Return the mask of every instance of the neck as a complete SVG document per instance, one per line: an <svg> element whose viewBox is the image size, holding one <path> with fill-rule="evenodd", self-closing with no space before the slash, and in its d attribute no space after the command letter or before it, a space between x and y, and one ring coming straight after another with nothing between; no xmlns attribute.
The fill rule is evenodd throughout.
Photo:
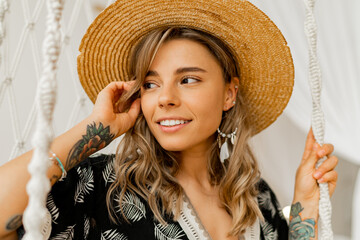
<svg viewBox="0 0 360 240"><path fill-rule="evenodd" d="M209 152L209 147L200 147L195 149L179 152L179 171L176 177L179 181L181 185L185 185L192 184L197 184L207 189L211 187L209 180L208 172L207 168L208 164Z"/></svg>

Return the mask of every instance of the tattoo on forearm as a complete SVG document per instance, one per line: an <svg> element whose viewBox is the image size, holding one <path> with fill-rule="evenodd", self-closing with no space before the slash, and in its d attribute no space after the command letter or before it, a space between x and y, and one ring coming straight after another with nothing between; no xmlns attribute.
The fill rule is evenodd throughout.
<svg viewBox="0 0 360 240"><path fill-rule="evenodd" d="M97 128L95 121L93 124L89 124L87 127L86 135L83 135L81 139L74 145L70 151L66 161L65 168L68 170L75 166L86 157L101 149L110 143L113 139L115 135L110 133L110 128L108 125L105 129L102 123L99 123L99 125Z"/></svg>
<svg viewBox="0 0 360 240"><path fill-rule="evenodd" d="M314 219L313 218L309 219L301 219L300 212L304 209L301 205L299 201L291 206L290 216L289 229L289 239L292 240L307 240L315 237L315 227L316 223Z"/></svg>
<svg viewBox="0 0 360 240"><path fill-rule="evenodd" d="M12 216L9 220L6 225L6 230L11 231L13 231L20 227L22 224L22 215L16 215Z"/></svg>

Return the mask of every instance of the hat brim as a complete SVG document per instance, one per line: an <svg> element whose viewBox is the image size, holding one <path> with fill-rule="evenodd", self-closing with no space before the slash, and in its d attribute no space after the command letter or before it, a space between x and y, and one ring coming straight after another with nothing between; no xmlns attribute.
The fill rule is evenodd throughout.
<svg viewBox="0 0 360 240"><path fill-rule="evenodd" d="M272 21L260 10L248 1L240 0L225 0L219 1L209 0L122 0L115 2L98 15L85 34L79 47L80 53L78 57L78 72L81 84L92 102L95 102L98 93L109 83L113 81L128 81L130 77L127 72L131 51L141 38L154 29L163 26L187 27L197 29L212 34L225 42L235 54L241 72L239 90L248 105L250 121L255 127L255 133L260 132L274 122L283 111L291 96L294 83L294 67L290 50L285 39L280 31Z"/></svg>

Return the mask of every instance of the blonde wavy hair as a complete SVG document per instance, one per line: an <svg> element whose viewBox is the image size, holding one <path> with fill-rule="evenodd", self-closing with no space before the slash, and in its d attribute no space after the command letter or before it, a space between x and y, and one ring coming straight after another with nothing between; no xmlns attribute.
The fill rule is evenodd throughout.
<svg viewBox="0 0 360 240"><path fill-rule="evenodd" d="M176 153L167 151L161 147L150 131L144 117L141 112L134 125L125 135L119 145L114 163L114 167L117 177L115 182L111 185L107 194L107 204L111 220L115 222L120 219L116 213L115 208L120 206L127 192L139 195L147 201L157 220L163 224L167 224L162 217L166 214L176 220L180 213L184 191L176 178L177 173L179 169L179 165ZM215 140L209 152L208 165L208 175L210 183L219 188L219 198L223 206L232 218L233 224L229 235L238 236L244 233L245 229L253 224L257 217L263 219L256 200L257 192L257 185L260 175L257 163L248 143L249 138L253 135L253 129L248 121L246 106L242 97L238 92L235 106L223 114L222 121L220 127L221 131L227 133L232 132L237 128L237 141L233 147L231 157L223 165L219 159L219 149L218 144ZM155 29L142 39L133 50L128 71L130 76L136 80L134 88L123 97L122 101L129 102L140 95L140 89L151 64L159 48L163 43L175 39L188 39L202 44L214 55L223 70L224 81L230 82L233 77L239 77L240 73L235 60L229 48L219 39L207 33L195 29L172 27ZM126 218L121 209L122 215Z"/></svg>

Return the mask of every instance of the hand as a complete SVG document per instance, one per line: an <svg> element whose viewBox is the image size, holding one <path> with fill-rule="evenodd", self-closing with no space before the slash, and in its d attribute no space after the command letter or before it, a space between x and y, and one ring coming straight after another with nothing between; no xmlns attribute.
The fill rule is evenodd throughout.
<svg viewBox="0 0 360 240"><path fill-rule="evenodd" d="M130 104L131 103L118 102L123 93L130 90L134 83L134 81L127 82L123 82L113 82L109 84L98 94L92 114L97 119L105 125L110 126L111 132L115 134L117 137L129 130L133 126L140 111L140 98L139 98L132 102L130 107L128 111L124 112L123 110L126 104Z"/></svg>
<svg viewBox="0 0 360 240"><path fill-rule="evenodd" d="M320 194L319 187L318 183L328 183L330 196L332 195L335 189L338 175L336 171L334 170L338 162L337 156L331 156L332 151L333 153L334 148L332 144L325 144L321 147L317 142L316 144L312 130L310 128L307 138L304 152L301 163L297 171L296 176L294 198L294 202L299 202L306 203L310 203L314 204L318 207L318 203ZM317 161L325 156L327 158L321 165L318 169L315 169Z"/></svg>

